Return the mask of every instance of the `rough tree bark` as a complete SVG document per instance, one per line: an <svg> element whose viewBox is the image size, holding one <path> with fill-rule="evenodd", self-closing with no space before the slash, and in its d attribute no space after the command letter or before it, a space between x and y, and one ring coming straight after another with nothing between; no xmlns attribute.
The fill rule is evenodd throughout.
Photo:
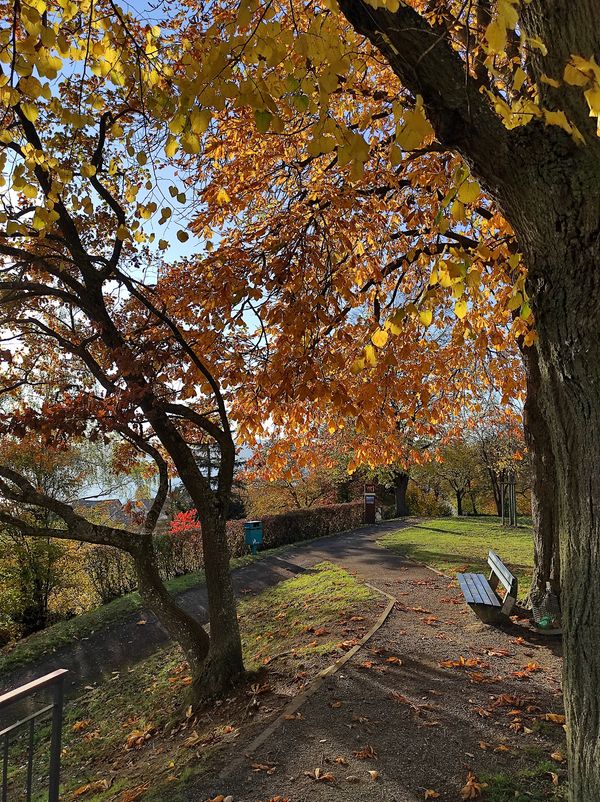
<svg viewBox="0 0 600 802"><path fill-rule="evenodd" d="M463 515L462 501L463 499L463 492L455 489L455 493L457 510L457 516L460 517Z"/></svg>
<svg viewBox="0 0 600 802"><path fill-rule="evenodd" d="M409 515L409 511L406 496L409 479L409 474L405 472L396 472L394 476L395 513L396 517L403 517Z"/></svg>
<svg viewBox="0 0 600 802"><path fill-rule="evenodd" d="M434 27L412 7L402 4L396 13L372 6L363 0L339 0L340 8L354 27L378 48L405 86L421 96L440 143L459 152L513 227L528 268L527 289L535 316L538 337L540 410L547 427L556 470L556 494L558 501L565 664L564 687L569 753L569 794L572 802L596 802L600 797L600 619L600 355L600 139L580 89L566 85L551 87L542 81L543 74L560 78L572 53L588 58L600 51L600 4L595 0L534 0L521 6L520 28L528 35L538 37L549 50L528 55L528 66L537 84L541 104L550 110L561 109L582 134L586 144L578 145L563 130L535 119L524 127L506 131L477 84L467 73L460 53L451 47L445 27Z"/></svg>
<svg viewBox="0 0 600 802"><path fill-rule="evenodd" d="M550 437L550 432L542 414L540 392L541 380L537 348L533 347L522 349L526 373L527 393L524 408L524 430L526 442L531 455L531 469L532 489L531 500L535 561L530 597L532 604L540 604L545 597L547 582L559 597L561 589L558 498L555 475L556 470Z"/></svg>

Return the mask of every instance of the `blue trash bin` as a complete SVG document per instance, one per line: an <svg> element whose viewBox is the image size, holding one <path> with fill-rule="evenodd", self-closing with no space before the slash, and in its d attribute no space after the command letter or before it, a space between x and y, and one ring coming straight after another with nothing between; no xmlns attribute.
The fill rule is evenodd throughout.
<svg viewBox="0 0 600 802"><path fill-rule="evenodd" d="M251 546L253 555L257 553L257 546L262 545L263 543L263 526L262 521L247 521L244 523L245 543L250 546Z"/></svg>

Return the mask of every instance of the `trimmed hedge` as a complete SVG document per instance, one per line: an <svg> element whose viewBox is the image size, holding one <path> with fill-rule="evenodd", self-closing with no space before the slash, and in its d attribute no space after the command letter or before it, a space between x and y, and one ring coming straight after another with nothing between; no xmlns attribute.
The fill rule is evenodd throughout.
<svg viewBox="0 0 600 802"><path fill-rule="evenodd" d="M262 548L269 549L300 541L304 541L357 528L363 524L363 500L347 503L294 510L282 514L263 517L264 542ZM133 590L136 584L132 561L129 556L111 547L93 546L87 552L86 568L100 601L104 603ZM161 575L164 581L201 570L204 564L200 529L191 529L173 534L157 534L154 541ZM249 554L249 549L244 540L244 520L232 520L227 522L227 536L231 558Z"/></svg>
<svg viewBox="0 0 600 802"><path fill-rule="evenodd" d="M357 528L363 524L363 500L346 503L294 510L282 514L263 517L263 548L269 549L301 541L309 540ZM244 540L244 520L228 521L228 538L231 556L240 556L249 552Z"/></svg>

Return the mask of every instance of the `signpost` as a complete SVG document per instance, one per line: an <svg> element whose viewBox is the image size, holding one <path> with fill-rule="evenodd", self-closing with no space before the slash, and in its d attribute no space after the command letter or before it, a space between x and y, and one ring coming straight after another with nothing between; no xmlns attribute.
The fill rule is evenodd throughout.
<svg viewBox="0 0 600 802"><path fill-rule="evenodd" d="M500 475L500 479L502 526L517 527L517 508L516 485L515 475L514 471L507 470L503 470Z"/></svg>
<svg viewBox="0 0 600 802"><path fill-rule="evenodd" d="M376 520L376 499L375 484L365 484L364 489L364 524L375 524Z"/></svg>

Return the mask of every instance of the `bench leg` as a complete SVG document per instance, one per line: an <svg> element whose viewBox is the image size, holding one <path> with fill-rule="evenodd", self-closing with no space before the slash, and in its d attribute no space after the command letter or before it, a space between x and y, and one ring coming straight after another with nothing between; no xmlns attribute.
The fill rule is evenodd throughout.
<svg viewBox="0 0 600 802"><path fill-rule="evenodd" d="M480 620L484 623L489 624L498 623L506 619L502 613L500 608L495 608L485 605L473 604L469 604L469 606Z"/></svg>

